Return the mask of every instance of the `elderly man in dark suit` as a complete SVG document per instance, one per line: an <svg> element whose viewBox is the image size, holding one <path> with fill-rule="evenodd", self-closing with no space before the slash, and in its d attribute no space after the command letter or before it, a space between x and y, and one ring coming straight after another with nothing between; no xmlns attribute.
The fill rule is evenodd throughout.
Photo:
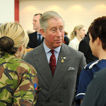
<svg viewBox="0 0 106 106"><path fill-rule="evenodd" d="M41 34L40 33L40 27L39 20L42 15L41 13L38 13L34 15L33 20L33 24L32 22L33 26L33 30L34 28L35 32L31 33L28 34L29 38L28 48L34 48L38 46L43 42L43 38Z"/></svg>
<svg viewBox="0 0 106 106"><path fill-rule="evenodd" d="M24 58L24 60L28 62L34 66L37 71L37 74L39 82L39 86L41 89L42 90L38 93L38 97L37 102L35 105L36 106L75 106L75 102L74 100L76 88L77 79L79 74L86 64L85 59L83 53L80 52L75 50L68 46L63 43L64 39L64 22L60 15L57 13L53 11L47 11L42 15L40 19L40 23L41 27L40 32L44 38L44 42L39 46L26 54Z"/></svg>

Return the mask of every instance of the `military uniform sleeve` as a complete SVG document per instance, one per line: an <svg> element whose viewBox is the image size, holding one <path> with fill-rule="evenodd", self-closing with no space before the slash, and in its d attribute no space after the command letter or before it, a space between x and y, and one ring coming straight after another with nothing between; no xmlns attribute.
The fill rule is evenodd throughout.
<svg viewBox="0 0 106 106"><path fill-rule="evenodd" d="M38 88L38 81L36 73L36 70L32 67L31 67L26 70L26 69L22 67L18 67L17 69L18 79L18 84L17 88L14 93L13 98L13 106L32 106L36 103L37 97L36 92Z"/></svg>

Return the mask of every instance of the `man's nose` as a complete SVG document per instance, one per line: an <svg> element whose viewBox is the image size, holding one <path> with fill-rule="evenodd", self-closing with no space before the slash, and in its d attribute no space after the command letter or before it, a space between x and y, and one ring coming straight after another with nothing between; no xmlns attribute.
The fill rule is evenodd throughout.
<svg viewBox="0 0 106 106"><path fill-rule="evenodd" d="M61 36L61 33L58 29L57 34L57 36Z"/></svg>

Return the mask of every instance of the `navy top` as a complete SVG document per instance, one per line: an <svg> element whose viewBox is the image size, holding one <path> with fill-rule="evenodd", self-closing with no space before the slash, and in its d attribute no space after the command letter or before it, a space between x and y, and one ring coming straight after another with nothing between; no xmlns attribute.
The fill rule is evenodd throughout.
<svg viewBox="0 0 106 106"><path fill-rule="evenodd" d="M86 66L85 67L81 72L80 76L79 77L79 81L77 87L76 100L78 104L79 102L80 101L78 100L83 99L84 96L88 85L91 81L93 79L94 73L99 71L100 70L104 68L106 68L106 60L98 60L96 61L91 63Z"/></svg>

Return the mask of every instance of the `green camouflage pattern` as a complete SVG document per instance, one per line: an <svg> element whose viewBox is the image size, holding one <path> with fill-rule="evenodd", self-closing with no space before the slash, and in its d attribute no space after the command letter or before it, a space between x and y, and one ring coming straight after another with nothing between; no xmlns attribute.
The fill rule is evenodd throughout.
<svg viewBox="0 0 106 106"><path fill-rule="evenodd" d="M32 106L36 103L37 97L36 93L37 89L34 89L34 82L37 86L38 89L38 81L36 73L36 71L31 65L27 63L23 60L19 58L17 58L13 55L11 55L7 53L0 52L0 106Z"/></svg>

